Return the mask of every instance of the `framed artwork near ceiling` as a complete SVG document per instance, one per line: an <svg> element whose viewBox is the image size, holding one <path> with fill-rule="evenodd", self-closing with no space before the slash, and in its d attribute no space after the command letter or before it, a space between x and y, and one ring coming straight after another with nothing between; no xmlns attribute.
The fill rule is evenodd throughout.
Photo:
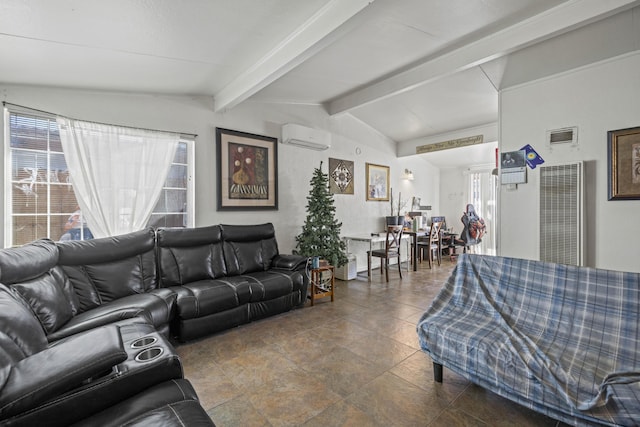
<svg viewBox="0 0 640 427"><path fill-rule="evenodd" d="M216 128L217 158L217 210L278 210L277 165L277 138L252 134L228 129Z"/></svg>
<svg viewBox="0 0 640 427"><path fill-rule="evenodd" d="M640 127L608 131L608 200L636 200L640 199Z"/></svg>
<svg viewBox="0 0 640 427"><path fill-rule="evenodd" d="M388 166L366 163L366 201L389 201L390 197L390 167Z"/></svg>
<svg viewBox="0 0 640 427"><path fill-rule="evenodd" d="M333 194L347 194L354 195L354 161L329 158L329 169L328 171L330 179L330 192Z"/></svg>

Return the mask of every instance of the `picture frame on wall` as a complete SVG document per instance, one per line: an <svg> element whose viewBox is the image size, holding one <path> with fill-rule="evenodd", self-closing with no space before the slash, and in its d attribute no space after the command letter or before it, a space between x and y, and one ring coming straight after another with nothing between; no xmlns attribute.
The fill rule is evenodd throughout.
<svg viewBox="0 0 640 427"><path fill-rule="evenodd" d="M217 160L217 211L262 210L278 210L278 201L277 138L259 135L228 129L216 128Z"/></svg>
<svg viewBox="0 0 640 427"><path fill-rule="evenodd" d="M388 166L366 163L366 201L390 201L390 167Z"/></svg>
<svg viewBox="0 0 640 427"><path fill-rule="evenodd" d="M329 159L330 192L333 194L341 194L354 195L354 162L352 161L332 158Z"/></svg>
<svg viewBox="0 0 640 427"><path fill-rule="evenodd" d="M640 200L640 127L621 129L608 132L608 200Z"/></svg>

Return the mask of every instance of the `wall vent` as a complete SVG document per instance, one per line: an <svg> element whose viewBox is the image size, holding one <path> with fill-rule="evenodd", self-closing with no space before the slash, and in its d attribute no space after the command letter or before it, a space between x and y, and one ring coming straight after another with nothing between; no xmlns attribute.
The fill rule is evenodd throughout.
<svg viewBox="0 0 640 427"><path fill-rule="evenodd" d="M547 131L547 144L551 147L566 144L577 145L577 127L569 127L565 128Z"/></svg>
<svg viewBox="0 0 640 427"><path fill-rule="evenodd" d="M583 232L584 216L583 202L584 198L583 177L583 166L582 162L553 166L540 166L540 260L557 263L582 266L584 262L584 239Z"/></svg>

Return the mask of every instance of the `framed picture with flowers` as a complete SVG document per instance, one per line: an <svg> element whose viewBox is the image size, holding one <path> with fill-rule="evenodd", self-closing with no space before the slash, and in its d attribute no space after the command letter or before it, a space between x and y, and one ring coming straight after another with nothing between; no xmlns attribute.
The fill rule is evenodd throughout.
<svg viewBox="0 0 640 427"><path fill-rule="evenodd" d="M277 163L277 138L252 134L228 129L216 128L217 156L217 210L278 210Z"/></svg>

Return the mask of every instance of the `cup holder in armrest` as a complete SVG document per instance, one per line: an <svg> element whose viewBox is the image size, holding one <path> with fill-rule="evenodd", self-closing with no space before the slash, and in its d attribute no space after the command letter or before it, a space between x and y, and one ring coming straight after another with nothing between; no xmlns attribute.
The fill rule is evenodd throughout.
<svg viewBox="0 0 640 427"><path fill-rule="evenodd" d="M152 347L141 351L135 356L135 360L139 362L145 362L153 360L159 357L164 352L163 348L159 347Z"/></svg>
<svg viewBox="0 0 640 427"><path fill-rule="evenodd" d="M148 337L143 337L134 341L131 345L131 347L135 349L148 347L157 342L157 338L152 336L146 336Z"/></svg>

